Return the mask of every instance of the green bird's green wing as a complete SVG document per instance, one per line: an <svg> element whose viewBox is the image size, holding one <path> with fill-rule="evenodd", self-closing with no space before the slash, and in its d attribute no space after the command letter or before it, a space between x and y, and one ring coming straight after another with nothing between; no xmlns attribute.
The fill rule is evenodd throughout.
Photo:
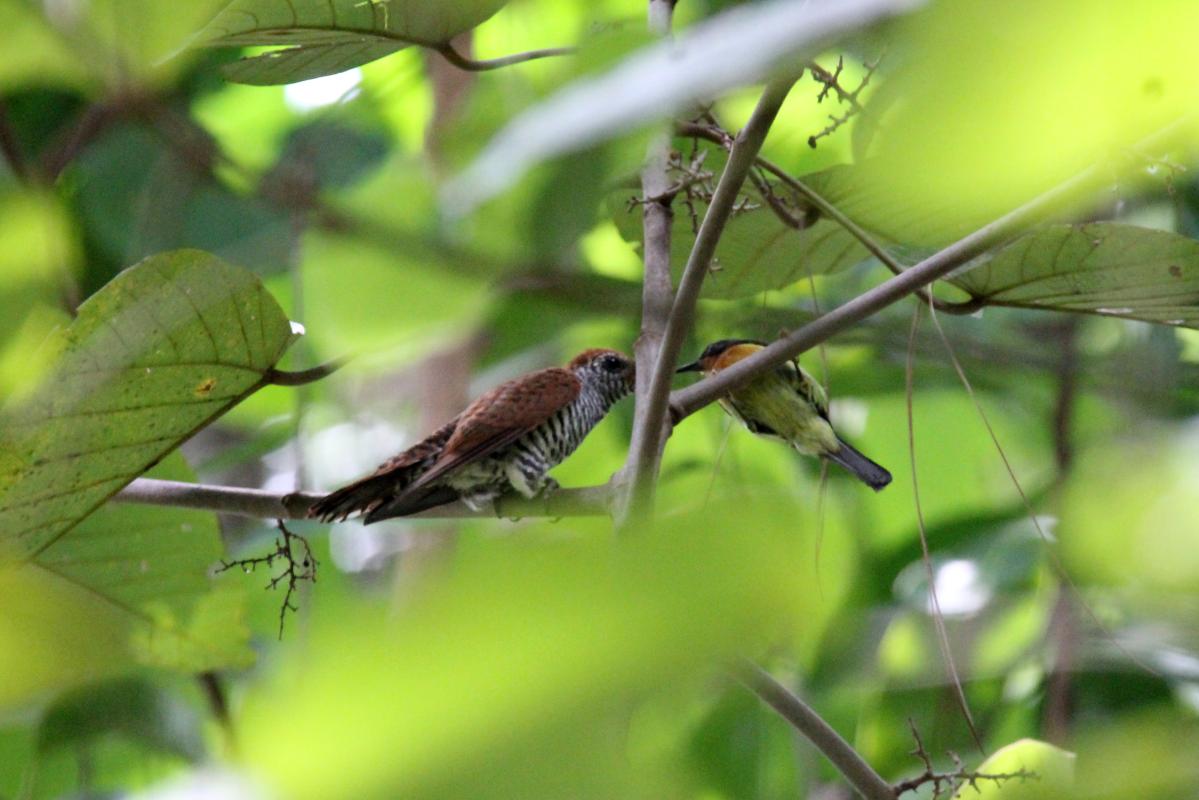
<svg viewBox="0 0 1199 800"><path fill-rule="evenodd" d="M783 375L794 387L799 394L811 405L816 408L821 418L828 419L828 398L823 386L807 372L800 367L797 361L790 361L779 370Z"/></svg>

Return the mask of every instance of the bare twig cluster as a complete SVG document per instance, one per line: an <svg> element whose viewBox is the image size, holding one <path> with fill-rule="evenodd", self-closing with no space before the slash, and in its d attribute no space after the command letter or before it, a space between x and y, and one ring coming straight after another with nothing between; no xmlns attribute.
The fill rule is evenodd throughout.
<svg viewBox="0 0 1199 800"><path fill-rule="evenodd" d="M833 133L864 110L859 98L868 85L879 64L878 60L864 64L866 72L857 87L852 90L845 89L840 81L844 67L844 58L839 56L835 69L831 72L824 68L814 61L807 65L810 74L822 87L817 95L817 101L822 102L834 93L838 102L849 107L840 115L828 114L830 122L824 129L808 138L808 146L816 149L818 140Z"/></svg>
<svg viewBox="0 0 1199 800"><path fill-rule="evenodd" d="M293 601L294 595L301 583L315 583L319 564L306 538L289 530L281 518L276 523L281 535L275 541L275 549L263 556L221 561L216 570L217 574L236 568L252 574L260 566L270 571L279 560L285 565L283 571L271 577L265 588L272 591L281 585L286 587L279 613L279 638L282 639L287 612L297 613L298 608Z"/></svg>
<svg viewBox="0 0 1199 800"><path fill-rule="evenodd" d="M956 798L961 796L961 790L968 786L977 791L981 782L994 782L997 786L1012 780L1026 781L1040 779L1038 774L1023 768L1015 772L1005 773L987 773L967 769L959 756L951 750L947 753L956 768L951 772L937 771L914 722L909 718L908 723L916 745L911 754L920 759L924 766L924 772L915 777L896 784L893 790L896 797L910 791L914 791L931 783L934 800L944 797Z"/></svg>

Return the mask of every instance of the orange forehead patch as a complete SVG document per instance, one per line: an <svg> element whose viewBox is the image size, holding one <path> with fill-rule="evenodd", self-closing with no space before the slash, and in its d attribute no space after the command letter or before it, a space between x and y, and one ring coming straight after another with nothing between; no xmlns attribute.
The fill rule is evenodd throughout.
<svg viewBox="0 0 1199 800"><path fill-rule="evenodd" d="M716 372L722 370L743 359L761 350L764 346L754 343L740 343L729 347L710 360L704 368L708 371Z"/></svg>

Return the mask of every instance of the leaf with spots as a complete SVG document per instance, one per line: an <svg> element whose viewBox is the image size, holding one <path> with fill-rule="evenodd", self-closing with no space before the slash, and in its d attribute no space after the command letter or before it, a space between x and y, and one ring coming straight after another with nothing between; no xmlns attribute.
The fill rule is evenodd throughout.
<svg viewBox="0 0 1199 800"><path fill-rule="evenodd" d="M951 279L952 283L989 304L1096 314L1199 329L1199 242L1174 233L1114 223L1095 223L1080 225L1052 225L1029 234L1009 244L975 268Z"/></svg>
<svg viewBox="0 0 1199 800"><path fill-rule="evenodd" d="M236 82L259 85L290 83L340 72L383 57L411 45L437 47L448 43L453 37L482 23L502 7L507 0L234 0L202 30L195 41L206 46L286 46L280 49L242 59L225 67L225 76Z"/></svg>
<svg viewBox="0 0 1199 800"><path fill-rule="evenodd" d="M183 250L153 256L126 270L80 307L77 319L45 345L37 357L50 365L37 388L0 410L0 563L28 561L47 551L98 506L204 426L264 384L264 375L278 360L294 336L285 314L253 274L201 251Z"/></svg>

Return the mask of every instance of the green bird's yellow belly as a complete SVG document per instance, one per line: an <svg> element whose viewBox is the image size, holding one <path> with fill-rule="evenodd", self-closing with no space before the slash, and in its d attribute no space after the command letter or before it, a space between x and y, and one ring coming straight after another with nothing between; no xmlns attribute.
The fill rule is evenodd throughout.
<svg viewBox="0 0 1199 800"><path fill-rule="evenodd" d="M737 390L728 398L720 400L721 405L755 432L765 436L771 436L770 430L803 454L820 455L839 449L839 442L830 424L808 400L786 381L775 373L756 380Z"/></svg>

